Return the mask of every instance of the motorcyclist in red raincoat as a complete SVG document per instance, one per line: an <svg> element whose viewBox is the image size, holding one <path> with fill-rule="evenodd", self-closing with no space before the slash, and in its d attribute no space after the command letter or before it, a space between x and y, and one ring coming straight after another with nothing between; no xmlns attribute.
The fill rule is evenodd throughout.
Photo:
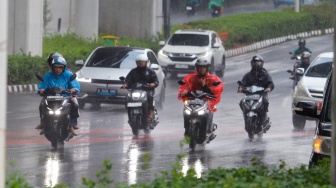
<svg viewBox="0 0 336 188"><path fill-rule="evenodd" d="M200 90L216 96L216 99L203 99L205 100L209 100L209 106L208 108L211 113L212 111L212 117L214 112L217 110L215 105L219 103L221 99L221 95L224 89L224 85L222 81L215 75L209 73L210 65L210 61L209 63L206 59L199 58L195 64L195 73L190 74L186 75L183 79L184 80L186 84L180 86L178 93L178 99L183 101L184 102L187 98L187 93L193 91ZM184 122L185 134L188 132L187 127L187 122ZM215 82L221 82L219 85L215 86L211 85ZM214 125L215 128L218 125Z"/></svg>

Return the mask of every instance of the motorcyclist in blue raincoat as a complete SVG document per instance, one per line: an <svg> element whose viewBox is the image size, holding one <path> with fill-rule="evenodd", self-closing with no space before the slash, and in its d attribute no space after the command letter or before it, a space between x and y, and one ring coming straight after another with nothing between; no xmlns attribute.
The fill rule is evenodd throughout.
<svg viewBox="0 0 336 188"><path fill-rule="evenodd" d="M41 81L38 87L39 93L43 94L46 89L49 88L56 87L60 87L65 89L69 89L72 94L78 94L80 91L80 85L76 78L75 80L70 81L70 77L74 74L73 73L67 70L66 71L67 64L66 60L61 56L57 56L52 60L52 64L51 65L52 71L44 75L43 82ZM70 96L70 101L71 105L70 116L69 131L75 135L77 135L74 127L78 126L77 125L77 118L79 117L79 113L78 109L79 107L78 102L76 97L72 96L69 95L71 94L62 94L65 96ZM42 114L41 109L41 103L40 106L40 117L42 117L41 114ZM43 124L42 127L43 129Z"/></svg>

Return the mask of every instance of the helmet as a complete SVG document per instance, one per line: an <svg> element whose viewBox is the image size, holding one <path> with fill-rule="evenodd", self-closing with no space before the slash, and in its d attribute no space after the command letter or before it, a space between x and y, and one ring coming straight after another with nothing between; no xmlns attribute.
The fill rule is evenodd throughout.
<svg viewBox="0 0 336 188"><path fill-rule="evenodd" d="M59 56L55 57L52 61L52 68L55 68L53 67L59 65L63 66L63 71L66 69L67 65L67 63L65 59L61 56Z"/></svg>
<svg viewBox="0 0 336 188"><path fill-rule="evenodd" d="M308 52L306 51L301 54L301 59L306 58L310 58L311 56L312 55Z"/></svg>
<svg viewBox="0 0 336 188"><path fill-rule="evenodd" d="M252 57L251 62L251 68L257 70L261 70L263 67L264 62L263 58L259 55L256 55Z"/></svg>
<svg viewBox="0 0 336 188"><path fill-rule="evenodd" d="M200 58L196 61L195 65L196 69L197 72L198 67L200 66L204 66L208 69L205 71L209 72L210 64L210 63L207 59L201 58Z"/></svg>
<svg viewBox="0 0 336 188"><path fill-rule="evenodd" d="M301 56L301 62L307 64L311 63L310 62L310 60L311 54L308 52L306 51L302 53Z"/></svg>
<svg viewBox="0 0 336 188"><path fill-rule="evenodd" d="M52 62L54 58L59 57L64 57L62 55L57 52L53 52L55 53L52 53L48 56L47 61L48 64L51 69Z"/></svg>
<svg viewBox="0 0 336 188"><path fill-rule="evenodd" d="M147 62L148 61L148 57L144 54L141 54L137 56L135 60L137 62L142 61L146 61Z"/></svg>
<svg viewBox="0 0 336 188"><path fill-rule="evenodd" d="M301 45L305 46L306 42L305 39L300 38L298 42L299 47Z"/></svg>

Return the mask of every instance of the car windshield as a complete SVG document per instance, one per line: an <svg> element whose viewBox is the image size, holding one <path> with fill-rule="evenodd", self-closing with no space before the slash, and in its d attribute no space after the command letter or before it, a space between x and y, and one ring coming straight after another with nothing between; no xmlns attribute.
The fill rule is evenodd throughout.
<svg viewBox="0 0 336 188"><path fill-rule="evenodd" d="M140 53L141 55L141 51L137 51L129 49L113 48L98 48L94 53L89 60L86 65L86 67L112 68L131 69L136 67L135 59Z"/></svg>
<svg viewBox="0 0 336 188"><path fill-rule="evenodd" d="M305 76L312 77L319 77L326 78L329 74L332 69L333 58L319 58L309 67Z"/></svg>
<svg viewBox="0 0 336 188"><path fill-rule="evenodd" d="M168 42L169 45L173 45L188 46L208 46L209 44L209 39L208 35L192 34L174 34L170 39Z"/></svg>

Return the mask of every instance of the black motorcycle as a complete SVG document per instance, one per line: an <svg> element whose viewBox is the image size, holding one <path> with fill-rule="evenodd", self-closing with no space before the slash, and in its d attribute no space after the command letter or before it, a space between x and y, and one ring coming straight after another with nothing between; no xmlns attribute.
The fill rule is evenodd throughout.
<svg viewBox="0 0 336 188"><path fill-rule="evenodd" d="M243 88L243 92L246 96L242 99L241 104L240 104L244 114L243 114L245 118L245 129L248 134L249 139L253 139L255 134L257 134L259 138L261 138L263 133L267 133L265 132L270 129L271 123L268 116L266 119L262 120L261 117L264 117L266 112L265 113L263 102L263 97L262 97L265 92L265 88L256 86L255 85L247 87L245 87L241 81L236 82Z"/></svg>
<svg viewBox="0 0 336 188"><path fill-rule="evenodd" d="M42 121L44 134L47 139L51 142L51 146L56 149L59 144L64 144L64 141L69 141L74 135L69 131L70 111L71 109L70 96L63 96L63 94L71 94L70 90L58 87L52 87L45 90L43 94L37 93L44 98L41 100L42 106ZM39 75L35 75L39 80L43 82L43 78ZM76 78L76 74L71 76L70 81L74 80Z"/></svg>
<svg viewBox="0 0 336 188"><path fill-rule="evenodd" d="M151 88L146 84L136 83L131 87L126 89L130 91L129 92L126 98L126 107L128 112L128 116L130 127L131 125L132 132L134 136L138 136L140 130L143 129L145 133L145 134L149 134L151 130L153 130L158 123L159 123L157 111L155 107L155 102L154 105L154 110L152 115L153 117L151 122L148 122L148 107L147 92L145 92ZM125 77L118 78L122 81L125 81Z"/></svg>
<svg viewBox="0 0 336 188"><path fill-rule="evenodd" d="M217 125L213 123L213 114L208 109L209 101L203 99L214 99L217 97L202 91L196 91L194 92L188 92L186 96L188 99L184 104L183 115L188 127L187 130L188 130L187 135L189 139L189 146L193 151L197 144L204 144L208 143L216 137L213 133L217 128ZM181 85L187 84L183 80L181 80L177 83ZM216 86L220 84L220 82L214 82L212 86Z"/></svg>

